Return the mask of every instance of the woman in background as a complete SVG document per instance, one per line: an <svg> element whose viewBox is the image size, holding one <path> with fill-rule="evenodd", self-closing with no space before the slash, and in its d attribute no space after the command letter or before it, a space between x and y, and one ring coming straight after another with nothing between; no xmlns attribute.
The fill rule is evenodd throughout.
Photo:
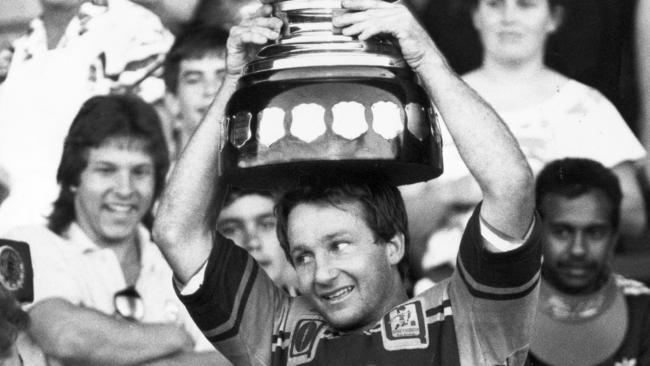
<svg viewBox="0 0 650 366"><path fill-rule="evenodd" d="M621 232L629 238L638 238L646 228L645 206L636 176L635 163L645 156L645 151L612 103L596 90L554 70L544 63L547 40L561 25L565 9L561 0L468 0L471 19L480 39L482 48L482 61L479 67L463 76L464 80L496 110L515 135L535 174L547 163L558 158L577 157L593 159L614 170L621 182L624 194L621 225ZM440 264L455 263L455 252L449 248L459 237L465 222L463 208L480 201L480 190L466 170L451 140L447 138L444 154L445 162L445 174L425 188L438 191L439 202L429 203L428 207L446 207L439 214L441 227L435 231L428 244L423 259L424 271ZM410 195L416 197L420 196L415 189Z"/></svg>

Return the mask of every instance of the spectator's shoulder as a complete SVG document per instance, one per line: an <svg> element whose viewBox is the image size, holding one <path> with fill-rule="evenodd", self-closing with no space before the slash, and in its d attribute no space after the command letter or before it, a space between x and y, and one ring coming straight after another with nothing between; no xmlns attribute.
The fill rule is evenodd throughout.
<svg viewBox="0 0 650 366"><path fill-rule="evenodd" d="M63 244L62 239L56 234L44 226L31 225L29 226L18 226L9 230L3 237L12 240L27 242L31 248L40 249L40 247L48 247L59 246Z"/></svg>
<svg viewBox="0 0 650 366"><path fill-rule="evenodd" d="M624 277L621 275L615 274L615 280L618 288L622 290L625 296L639 296L643 295L646 296L650 296L650 289L642 282Z"/></svg>
<svg viewBox="0 0 650 366"><path fill-rule="evenodd" d="M583 103L587 103L590 105L595 105L604 106L608 107L615 108L612 102L604 95L600 91L595 88L580 82L580 81L573 79L568 79L564 86L563 90L566 94L564 95L569 95L581 100Z"/></svg>

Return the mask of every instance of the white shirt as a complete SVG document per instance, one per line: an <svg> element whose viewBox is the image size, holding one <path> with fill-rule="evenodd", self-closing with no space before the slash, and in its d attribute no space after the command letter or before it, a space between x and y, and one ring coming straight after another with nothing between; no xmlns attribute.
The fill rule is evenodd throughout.
<svg viewBox="0 0 650 366"><path fill-rule="evenodd" d="M75 304L95 309L109 315L116 314L113 302L115 293L127 287L119 261L113 250L109 248L101 248L91 241L78 225L73 223L62 238L43 227L26 227L18 228L9 233L9 237L29 243L31 248L34 271L34 303L49 297L61 297ZM208 351L214 348L202 335L177 297L172 286L172 272L159 250L151 240L148 231L143 227L139 227L139 237L141 260L141 270L135 286L144 303L144 317L141 321L149 323L161 322L182 325L194 339L196 351Z"/></svg>

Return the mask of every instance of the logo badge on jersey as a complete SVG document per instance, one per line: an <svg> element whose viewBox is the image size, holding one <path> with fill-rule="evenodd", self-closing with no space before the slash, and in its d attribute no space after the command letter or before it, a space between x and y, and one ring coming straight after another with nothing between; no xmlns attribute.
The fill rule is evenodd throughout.
<svg viewBox="0 0 650 366"><path fill-rule="evenodd" d="M326 323L320 318L315 318L311 319L303 319L299 320L292 335L290 351L291 364L298 364L311 361L314 357L318 345L318 341L322 338L321 333L326 329Z"/></svg>
<svg viewBox="0 0 650 366"><path fill-rule="evenodd" d="M423 349L428 347L429 343L429 337L428 330L422 304L420 301L415 301L401 305L394 309L384 316L381 329L384 348L390 351L409 349Z"/></svg>

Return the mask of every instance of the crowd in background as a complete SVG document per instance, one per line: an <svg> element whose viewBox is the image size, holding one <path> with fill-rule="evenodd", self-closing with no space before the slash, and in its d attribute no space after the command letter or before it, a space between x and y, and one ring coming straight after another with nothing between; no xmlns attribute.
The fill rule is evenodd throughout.
<svg viewBox="0 0 650 366"><path fill-rule="evenodd" d="M254 11L257 2L240 0L41 0L42 14L30 22L28 32L0 49L0 236L28 242L33 248L35 303L25 305L31 320L0 290L0 359L16 357L16 350L5 344L4 338L20 337L24 364L71 362L138 364L230 364L221 356L215 356L170 287L172 274L150 237L153 208L168 175L216 95L226 71L226 44L229 28ZM521 0L513 8L507 0L412 0L409 5L454 69L502 117L518 141L535 174L552 161L568 157L589 158L612 170L620 182L622 193L620 231L612 264L616 272L650 284L650 162L645 151L650 145L650 25L648 1L548 1L548 6L535 6L540 0ZM416 294L454 272L460 238L475 205L481 200L481 191L463 163L447 130L443 128L445 173L436 180L401 188L409 215L411 278ZM214 223L218 231L249 251L271 278L295 296L296 277L276 238L273 210L277 192L233 190ZM30 337L23 336L29 322Z"/></svg>

